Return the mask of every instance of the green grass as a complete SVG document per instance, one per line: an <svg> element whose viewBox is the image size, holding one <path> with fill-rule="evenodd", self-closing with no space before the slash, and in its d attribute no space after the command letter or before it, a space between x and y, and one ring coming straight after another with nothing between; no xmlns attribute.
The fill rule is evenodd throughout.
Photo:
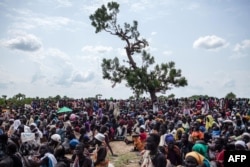
<svg viewBox="0 0 250 167"><path fill-rule="evenodd" d="M127 153L120 155L117 157L115 157L109 156L109 159L115 167L123 167L130 164L131 163L135 164L139 166L138 162L140 157L135 154L137 153L133 152L128 152L130 153Z"/></svg>

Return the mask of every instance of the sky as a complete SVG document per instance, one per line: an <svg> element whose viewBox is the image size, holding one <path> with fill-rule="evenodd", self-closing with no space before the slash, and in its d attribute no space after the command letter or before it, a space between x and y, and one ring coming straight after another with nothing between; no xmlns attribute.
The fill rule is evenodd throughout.
<svg viewBox="0 0 250 167"><path fill-rule="evenodd" d="M112 88L112 82L103 79L101 65L103 58L112 58L117 57L121 60L126 60L125 45L120 39L105 32L95 33L95 29L91 24L89 17L99 7L103 4L107 4L108 0L4 0L0 0L0 96L5 95L12 97L20 92L28 97L46 97L59 95L75 98L86 98L101 94L103 98L125 99L133 95L131 89L125 86L125 82ZM118 0L120 11L118 15L118 22L122 27L125 22L130 24L135 20L139 22L138 29L142 37L148 40L149 44L148 50L158 64L165 62L174 61L177 69L182 69L182 75L188 80L188 86L178 88L174 87L164 94L156 94L166 96L173 94L177 97L189 97L195 95L206 95L221 98L232 92L238 97L250 98L250 0L244 0L127 0ZM135 55L135 59L140 63L140 55ZM146 93L145 98L150 96Z"/></svg>

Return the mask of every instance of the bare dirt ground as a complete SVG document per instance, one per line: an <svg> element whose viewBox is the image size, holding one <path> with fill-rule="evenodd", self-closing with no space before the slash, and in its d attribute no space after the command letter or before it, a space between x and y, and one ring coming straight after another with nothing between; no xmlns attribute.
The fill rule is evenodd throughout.
<svg viewBox="0 0 250 167"><path fill-rule="evenodd" d="M115 157L111 156L110 150L108 153L108 157L112 165L113 163L114 167L137 167L141 166L137 163L139 162L141 155L140 157L139 152L131 152L131 149L133 149L133 144L127 145L125 142L121 141L111 141L110 144L115 155L116 154L119 156Z"/></svg>
<svg viewBox="0 0 250 167"><path fill-rule="evenodd" d="M133 148L133 144L131 144L127 145L124 141L114 141L110 142L111 147L114 153L115 154L119 156L115 157L111 156L111 154L109 150L108 153L108 158L110 162L113 166L111 167L140 167L139 163L138 163L141 157L139 154L139 152L131 152L131 151ZM77 133L74 134L79 138L80 135ZM131 136L126 137L130 140L132 140ZM71 155L67 155L70 156L67 158L71 157Z"/></svg>

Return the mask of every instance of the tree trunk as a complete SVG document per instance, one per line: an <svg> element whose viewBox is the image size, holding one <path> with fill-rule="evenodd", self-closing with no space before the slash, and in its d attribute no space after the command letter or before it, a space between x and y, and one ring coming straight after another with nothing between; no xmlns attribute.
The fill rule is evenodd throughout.
<svg viewBox="0 0 250 167"><path fill-rule="evenodd" d="M157 99L156 92L154 90L150 90L149 93L150 93L151 101L153 102L157 101Z"/></svg>

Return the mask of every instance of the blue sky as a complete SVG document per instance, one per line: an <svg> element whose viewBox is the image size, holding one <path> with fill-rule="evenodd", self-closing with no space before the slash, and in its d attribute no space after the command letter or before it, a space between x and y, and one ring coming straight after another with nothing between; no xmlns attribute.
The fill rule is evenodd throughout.
<svg viewBox="0 0 250 167"><path fill-rule="evenodd" d="M122 83L111 89L112 84L107 80L102 80L101 59L117 56L121 59L125 59L124 43L114 36L104 32L96 34L88 17L99 7L109 1L103 0L9 0L0 0L0 54L0 95L11 97L19 92L29 97L44 97L60 95L77 98L86 97L93 97L97 94L102 94L104 98L128 98L133 92ZM148 51L154 56L157 63L174 61L177 67L188 80L188 86L181 88L173 88L164 95L174 94L178 97L188 97L194 95L205 95L223 97L231 91L239 97L250 97L250 0L142 0L119 0L120 10L118 21L122 26L124 22L130 23L134 20L138 21L140 34L149 41ZM135 59L140 62L138 54Z"/></svg>

